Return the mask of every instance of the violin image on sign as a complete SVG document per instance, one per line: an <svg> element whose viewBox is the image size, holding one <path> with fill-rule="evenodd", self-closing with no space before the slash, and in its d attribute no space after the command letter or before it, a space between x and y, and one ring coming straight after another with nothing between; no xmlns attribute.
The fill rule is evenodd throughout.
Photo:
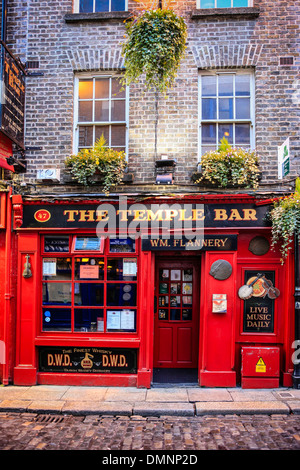
<svg viewBox="0 0 300 470"><path fill-rule="evenodd" d="M266 292L264 296L264 298L267 294L270 299L276 299L280 294L280 292L278 288L274 287L272 282L271 280L267 280L263 275L262 279L263 281L263 285L266 290Z"/></svg>
<svg viewBox="0 0 300 470"><path fill-rule="evenodd" d="M247 300L253 296L254 297L265 298L267 294L270 299L276 299L280 294L280 290L274 287L272 281L268 280L263 273L258 273L256 277L252 277L248 280L246 284L241 287L238 292L239 297L243 300Z"/></svg>

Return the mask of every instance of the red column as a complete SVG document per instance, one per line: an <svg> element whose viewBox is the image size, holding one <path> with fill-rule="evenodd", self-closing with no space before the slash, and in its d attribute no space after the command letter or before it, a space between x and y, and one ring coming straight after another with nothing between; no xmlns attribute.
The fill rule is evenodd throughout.
<svg viewBox="0 0 300 470"><path fill-rule="evenodd" d="M234 358L235 336L234 327L235 323L236 299L236 271L237 257L236 252L232 253L211 253L207 252L202 267L202 294L200 312L202 347L200 358L200 385L211 387L236 387L236 374L234 370ZM217 280L209 273L211 268L212 263L220 259L228 261L232 267L232 273L228 279L224 280ZM227 313L213 313L212 308L212 298L213 294L226 294L227 298Z"/></svg>
<svg viewBox="0 0 300 470"><path fill-rule="evenodd" d="M154 302L154 256L149 252L145 252L141 251L140 260L140 266L139 279L140 293L139 326L140 338L139 361L137 383L137 387L142 388L150 388L152 376L153 358L153 336Z"/></svg>
<svg viewBox="0 0 300 470"><path fill-rule="evenodd" d="M33 385L37 383L36 375L37 371L34 339L36 334L37 302L37 281L39 273L38 270L38 234L34 233L30 233L26 234L20 233L18 247L18 291L16 337L16 365L14 369L14 385ZM29 256L28 261L30 264L31 276L26 278L26 268L27 256Z"/></svg>

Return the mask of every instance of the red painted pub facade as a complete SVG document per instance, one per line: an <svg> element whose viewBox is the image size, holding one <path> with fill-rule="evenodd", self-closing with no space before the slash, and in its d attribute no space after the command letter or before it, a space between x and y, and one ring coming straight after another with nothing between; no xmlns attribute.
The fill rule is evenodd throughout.
<svg viewBox="0 0 300 470"><path fill-rule="evenodd" d="M224 194L146 199L142 202L123 198L121 202L116 200L80 200L71 202L63 199L36 200L13 195L13 222L17 240L16 347L12 377L15 385L53 384L151 387L160 371L192 372L199 386L261 388L292 385L292 349L294 325L293 284L293 253L282 266L279 253L271 248L270 229L267 217L271 202L245 194L237 195Z"/></svg>

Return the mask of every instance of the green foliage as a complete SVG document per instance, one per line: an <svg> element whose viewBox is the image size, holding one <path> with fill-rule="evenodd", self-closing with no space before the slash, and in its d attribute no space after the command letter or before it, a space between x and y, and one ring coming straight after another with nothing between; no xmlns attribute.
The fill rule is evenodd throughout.
<svg viewBox="0 0 300 470"><path fill-rule="evenodd" d="M158 9L156 10L146 11L126 24L127 40L123 45L122 52L125 59L125 72L124 77L128 84L137 81L140 76L145 73L146 85L147 89L154 88L159 91L164 92L173 84L182 58L186 47L187 29L184 19L178 16L171 10Z"/></svg>
<svg viewBox="0 0 300 470"><path fill-rule="evenodd" d="M126 165L125 154L123 151L117 151L106 146L105 138L103 136L97 141L92 149L84 149L79 151L77 155L72 155L66 159L65 164L70 171L74 179L86 186L94 183L92 177L97 173L103 176L104 191L108 194L112 186L117 186L122 180L124 170Z"/></svg>
<svg viewBox="0 0 300 470"><path fill-rule="evenodd" d="M269 215L272 223L272 247L275 247L276 244L280 244L280 249L282 257L282 264L288 255L288 251L292 248L291 244L295 233L299 236L300 232L300 181L297 177L296 184L296 189L294 194L281 198L273 204L274 206Z"/></svg>
<svg viewBox="0 0 300 470"><path fill-rule="evenodd" d="M260 175L260 171L258 165L258 159L255 152L250 152L240 148L232 148L225 137L220 142L219 150L209 152L203 155L201 161L201 168L202 176L194 183L198 184L204 180L210 181L208 182L219 187L238 187L242 186L257 189Z"/></svg>

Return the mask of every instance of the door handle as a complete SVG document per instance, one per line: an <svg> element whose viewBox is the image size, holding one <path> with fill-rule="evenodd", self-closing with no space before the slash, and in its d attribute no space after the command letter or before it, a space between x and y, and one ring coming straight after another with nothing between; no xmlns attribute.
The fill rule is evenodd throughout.
<svg viewBox="0 0 300 470"><path fill-rule="evenodd" d="M157 297L155 294L154 299L154 314L157 313Z"/></svg>

